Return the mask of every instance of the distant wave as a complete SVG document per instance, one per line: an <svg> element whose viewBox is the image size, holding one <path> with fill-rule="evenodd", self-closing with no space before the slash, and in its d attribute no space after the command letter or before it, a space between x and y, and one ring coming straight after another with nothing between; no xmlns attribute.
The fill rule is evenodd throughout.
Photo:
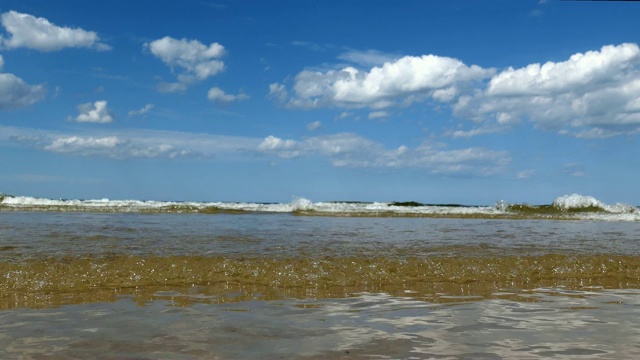
<svg viewBox="0 0 640 360"><path fill-rule="evenodd" d="M75 212L131 212L154 213L200 213L207 214L230 213L289 213L306 216L349 216L386 217L431 217L537 219L579 220L628 221L640 221L640 208L620 203L608 205L593 197L576 194L559 196L549 205L512 204L500 200L493 206L468 206L456 204L423 204L415 201L405 202L361 202L341 201L315 202L299 196L288 203L215 202L182 202L98 199L90 200L68 199L53 199L18 196L0 195L0 211L52 211Z"/></svg>

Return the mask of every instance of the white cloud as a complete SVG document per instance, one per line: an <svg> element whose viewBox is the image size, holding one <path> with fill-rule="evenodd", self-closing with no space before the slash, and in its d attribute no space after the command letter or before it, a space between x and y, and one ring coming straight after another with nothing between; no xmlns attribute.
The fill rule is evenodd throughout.
<svg viewBox="0 0 640 360"><path fill-rule="evenodd" d="M599 51L591 51L573 54L568 60L560 62L535 63L519 69L509 68L492 77L485 89L476 91L473 95L460 97L454 107L454 113L461 117L468 118L480 123L491 123L506 126L525 120L531 121L538 127L548 129L557 129L559 133L582 137L603 137L637 133L640 128L640 50L637 44L626 43L616 46L610 45L602 47Z"/></svg>
<svg viewBox="0 0 640 360"><path fill-rule="evenodd" d="M83 156L98 156L118 159L129 158L170 158L183 157L191 154L188 150L180 149L173 145L165 143L145 144L146 141L139 139L126 139L116 136L97 137L63 136L51 140L47 145L43 146L43 150L60 153Z"/></svg>
<svg viewBox="0 0 640 360"><path fill-rule="evenodd" d="M177 68L182 69L177 75L178 82L161 85L161 90L168 92L184 91L189 85L215 75L224 70L224 63L220 58L224 56L225 50L223 46L218 43L212 43L208 46L204 45L200 41L183 39L179 40L167 36L143 45L149 49L153 55L160 59L166 64L171 67L173 72Z"/></svg>
<svg viewBox="0 0 640 360"><path fill-rule="evenodd" d="M151 104L146 104L144 107L138 110L132 110L128 112L129 117L130 116L134 116L143 115L147 113L153 109L155 105Z"/></svg>
<svg viewBox="0 0 640 360"><path fill-rule="evenodd" d="M368 119L371 119L384 118L389 116L389 113L386 111L376 111L368 114Z"/></svg>
<svg viewBox="0 0 640 360"><path fill-rule="evenodd" d="M31 105L43 98L46 93L46 89L41 85L29 85L23 80L12 74L2 72L5 63L2 55L0 55L0 110L15 108Z"/></svg>
<svg viewBox="0 0 640 360"><path fill-rule="evenodd" d="M390 54L383 53L379 51L375 50L360 51L356 50L351 50L346 52L339 55L338 58L339 59L353 63L363 66L378 66L388 62L392 62L398 59L398 56Z"/></svg>
<svg viewBox="0 0 640 360"><path fill-rule="evenodd" d="M59 153L77 156L93 156L117 159L138 158L163 158L167 159L182 158L229 158L241 156L248 153L255 153L262 139L254 138L223 136L204 134L169 131L143 130L145 129L101 131L92 130L91 134L83 133L67 133L55 131L5 126L0 125L0 145L24 146Z"/></svg>
<svg viewBox="0 0 640 360"><path fill-rule="evenodd" d="M249 96L243 93L235 94L237 95L231 94L227 94L219 88L213 86L208 92L208 99L211 101L221 103L229 103L231 102L245 100L249 98Z"/></svg>
<svg viewBox="0 0 640 360"><path fill-rule="evenodd" d="M526 179L530 178L534 175L535 171L530 169L528 170L524 170L517 173L517 178L520 179Z"/></svg>
<svg viewBox="0 0 640 360"><path fill-rule="evenodd" d="M283 140L279 138L272 136L268 136L258 145L257 149L261 152L274 153L281 157L286 158L291 158L300 156L301 152L295 149L299 147L299 146L297 141L291 140Z"/></svg>
<svg viewBox="0 0 640 360"><path fill-rule="evenodd" d="M81 149L82 151L95 150L112 149L122 142L118 137L114 136L105 137L101 138L87 137L86 138L74 136L64 137L58 138L48 145L43 148L46 150L56 152L76 152Z"/></svg>
<svg viewBox="0 0 640 360"><path fill-rule="evenodd" d="M60 27L50 23L47 19L13 11L9 11L1 15L2 24L7 32L11 35L9 38L2 38L2 45L6 48L10 49L24 47L41 51L55 51L70 47L80 47L93 48L99 50L109 50L111 47L101 42L96 33L92 31L88 31L78 28Z"/></svg>
<svg viewBox="0 0 640 360"><path fill-rule="evenodd" d="M160 92L164 93L168 93L183 92L187 90L188 86L187 84L182 83L178 82L170 83L164 82L158 83L157 90Z"/></svg>
<svg viewBox="0 0 640 360"><path fill-rule="evenodd" d="M310 131L315 131L321 128L322 127L322 123L319 121L314 121L316 122L312 122L308 124L307 125L307 129Z"/></svg>
<svg viewBox="0 0 640 360"><path fill-rule="evenodd" d="M326 47L319 44L307 41L291 41L291 44L295 46L303 47L313 51L320 52L325 51Z"/></svg>
<svg viewBox="0 0 640 360"><path fill-rule="evenodd" d="M74 120L78 122L101 123L109 123L113 121L113 118L107 105L107 101L97 101L93 103L88 103L82 104L78 106L78 111L80 114Z"/></svg>
<svg viewBox="0 0 640 360"><path fill-rule="evenodd" d="M465 130L448 131L445 135L454 138L468 138L480 135L495 133L501 131L501 127L481 127L474 129L465 131Z"/></svg>
<svg viewBox="0 0 640 360"><path fill-rule="evenodd" d="M281 84L275 83L273 83L269 85L269 92L268 97L277 101L281 103L285 103L288 97L288 91L287 91L285 86Z"/></svg>
<svg viewBox="0 0 640 360"><path fill-rule="evenodd" d="M471 83L489 77L494 73L494 69L484 69L476 65L468 66L457 59L432 55L406 56L367 70L361 70L354 67L346 67L340 70L317 71L305 69L296 76L293 87L294 94L286 104L291 107L311 108L324 107L368 107L376 109L382 109L401 102L410 102L422 100L431 97L438 101L452 101L465 88ZM281 99L288 95L283 84L271 84L270 93Z"/></svg>
<svg viewBox="0 0 640 360"><path fill-rule="evenodd" d="M34 104L45 96L46 90L43 85L30 85L20 78L8 73L0 73L0 110L22 107ZM0 72L4 64L3 56L0 56Z"/></svg>
<svg viewBox="0 0 640 360"><path fill-rule="evenodd" d="M96 156L116 159L137 158L158 158L173 159L186 158L247 160L254 159L257 153L267 157L296 158L305 156L327 158L334 167L363 168L412 168L423 169L431 173L450 174L468 174L482 176L502 171L510 160L508 153L481 148L448 149L442 144L425 143L413 148L402 146L395 148L387 148L382 144L352 133L343 133L311 137L299 140L283 139L273 136L262 138L236 137L171 131L161 131L138 129L133 130L95 131L91 134L73 134L44 130L12 127L0 125L0 146L15 145L37 148L46 151L78 156Z"/></svg>
<svg viewBox="0 0 640 360"><path fill-rule="evenodd" d="M403 146L393 149L387 149L381 144L354 134L343 133L332 135L313 137L301 141L281 139L273 136L266 137L257 149L262 152L272 154L285 158L304 156L324 156L329 158L334 166L339 167L372 168L423 168L433 173L452 174L464 174L487 175L502 171L511 159L506 152L489 150L482 148L471 148L450 150L442 149L442 146L425 143L413 149Z"/></svg>
<svg viewBox="0 0 640 360"><path fill-rule="evenodd" d="M640 52L636 44L624 44L617 46L605 46L599 51L589 51L585 53L578 53L571 56L566 62L548 62L544 64L535 63L519 69L509 68L496 75L490 80L487 90L488 95L503 95L512 96L525 95L530 96L566 93L580 87L592 90L611 83L616 83L620 80L624 80L625 71L638 64Z"/></svg>

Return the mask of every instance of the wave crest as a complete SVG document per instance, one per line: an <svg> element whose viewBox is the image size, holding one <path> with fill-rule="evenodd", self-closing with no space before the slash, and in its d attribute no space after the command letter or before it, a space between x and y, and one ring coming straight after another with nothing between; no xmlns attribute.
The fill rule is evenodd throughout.
<svg viewBox="0 0 640 360"><path fill-rule="evenodd" d="M604 210L606 209L606 205L592 196L586 196L574 193L574 194L560 196L553 201L552 206L560 209L565 211L573 209L598 208Z"/></svg>
<svg viewBox="0 0 640 360"><path fill-rule="evenodd" d="M314 210L314 203L309 200L305 198L301 197L295 197L290 204L292 211L305 211Z"/></svg>

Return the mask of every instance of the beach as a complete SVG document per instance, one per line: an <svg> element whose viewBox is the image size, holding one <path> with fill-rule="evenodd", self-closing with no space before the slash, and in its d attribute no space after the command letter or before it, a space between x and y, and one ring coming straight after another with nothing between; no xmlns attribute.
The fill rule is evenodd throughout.
<svg viewBox="0 0 640 360"><path fill-rule="evenodd" d="M573 195L544 207L503 204L476 206L338 202L316 203L300 198L286 204L232 203L179 203L132 201L5 198L0 207L0 357L12 359L51 359L96 358L114 359L363 358L637 358L640 354L640 313L640 230L637 207L601 204L595 199Z"/></svg>

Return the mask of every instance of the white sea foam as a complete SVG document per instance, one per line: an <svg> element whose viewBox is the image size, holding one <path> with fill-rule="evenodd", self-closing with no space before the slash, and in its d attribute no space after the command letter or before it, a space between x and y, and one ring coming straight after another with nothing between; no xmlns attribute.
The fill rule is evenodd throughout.
<svg viewBox="0 0 640 360"><path fill-rule="evenodd" d="M315 202L302 197L296 197L289 203L214 202L182 202L96 199L92 200L77 200L51 199L20 196L5 197L0 204L2 208L21 210L84 211L106 211L129 212L149 211L168 212L190 212L213 209L236 211L278 213L285 213L301 211L314 213L320 215L351 215L380 216L387 215L430 216L473 216L488 217L518 214L510 212L508 202L500 201L494 206L441 206L437 205L401 206L386 202ZM604 212L586 212L566 214L565 218L612 221L640 221L640 211L635 207L624 204L607 205L593 197L574 194L557 197L552 205L563 210L590 207L602 208Z"/></svg>
<svg viewBox="0 0 640 360"><path fill-rule="evenodd" d="M628 204L618 203L612 205L608 205L591 196L586 196L573 193L575 194L560 196L554 200L553 205L554 206L563 210L577 209L581 208L594 207L600 208L610 213L616 214L631 213L638 212L638 209Z"/></svg>
<svg viewBox="0 0 640 360"><path fill-rule="evenodd" d="M314 210L314 208L313 204L310 200L300 197L295 197L291 203L290 202L291 210L295 211L298 210Z"/></svg>
<svg viewBox="0 0 640 360"><path fill-rule="evenodd" d="M575 194L561 196L555 199L552 205L563 210L575 209L575 208L598 207L604 209L606 205L593 197L589 196L584 196L579 194Z"/></svg>

